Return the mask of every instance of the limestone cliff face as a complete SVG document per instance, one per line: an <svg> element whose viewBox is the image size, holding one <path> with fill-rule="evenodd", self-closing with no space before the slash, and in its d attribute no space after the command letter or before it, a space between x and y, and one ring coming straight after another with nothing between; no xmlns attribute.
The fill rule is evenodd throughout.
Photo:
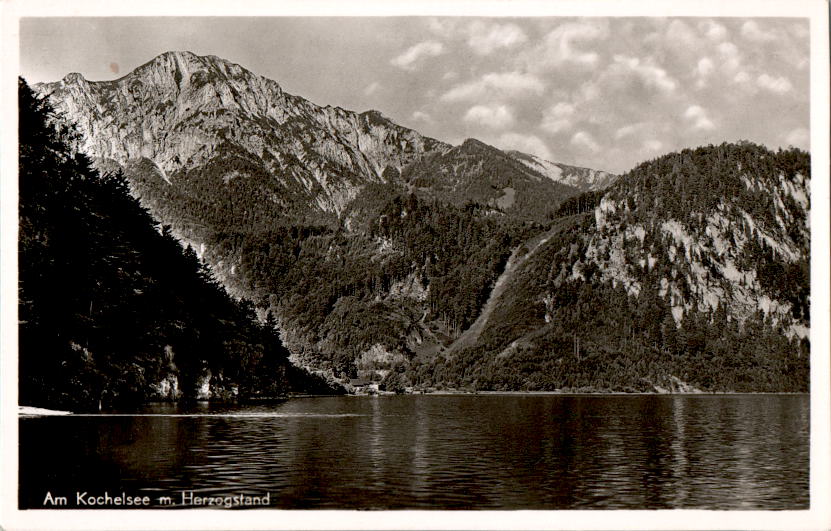
<svg viewBox="0 0 831 531"><path fill-rule="evenodd" d="M98 162L112 161L123 166L133 160L148 159L157 167L161 178L169 182L177 172L207 165L231 151L253 159L284 186L286 194L301 194L304 203L338 215L364 182L384 182L386 168L399 169L427 152L447 150L449 146L392 123L376 111L357 113L334 107L321 107L302 98L285 93L276 82L254 74L238 65L213 56L200 57L189 52L170 52L161 55L118 80L92 83L75 72L57 82L37 85L35 90L48 96L59 111L76 124L81 134L80 149ZM227 172L225 182L235 177L234 172Z"/></svg>
<svg viewBox="0 0 831 531"><path fill-rule="evenodd" d="M593 212L594 230L583 235L586 246L584 254L572 266L570 278L584 280L593 269L601 279L623 286L629 294L637 296L644 289L655 289L661 298L668 301L677 324L684 316L698 311L709 315L721 310L731 319L742 322L757 313L774 326L780 326L787 337L806 338L809 332L807 274L810 251L810 168L808 155L791 152L774 153L759 146L726 144L675 153L638 167L609 189Z"/></svg>

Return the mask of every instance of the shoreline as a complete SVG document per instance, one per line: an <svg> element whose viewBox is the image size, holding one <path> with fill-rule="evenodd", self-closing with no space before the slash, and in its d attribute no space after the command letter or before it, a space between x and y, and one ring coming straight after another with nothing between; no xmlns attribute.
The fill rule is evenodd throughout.
<svg viewBox="0 0 831 531"><path fill-rule="evenodd" d="M576 392L542 391L444 391L396 394L392 393L332 395L299 395L286 398L280 401L287 401L293 399L351 397L357 398L403 396L542 396L576 396L599 397L611 396L620 397L637 397L644 396L667 397L679 396L688 397L694 396L707 397L732 396L756 396L769 395L773 396L804 395L810 396L811 392L690 392L668 393L646 392L629 393L623 392ZM80 414L69 411L55 410L46 408L18 405L18 418L26 418L52 416L65 416ZM176 402L151 401L141 405L171 404L175 406ZM213 404L209 399L197 402L207 405ZM258 405L255 403L241 403L236 405L247 406ZM96 413L84 413L84 415L93 415ZM219 405L223 402L214 402Z"/></svg>
<svg viewBox="0 0 831 531"><path fill-rule="evenodd" d="M718 396L741 395L810 395L810 392L745 392L725 391L703 392L673 392L669 393L651 392L611 392L589 391L582 392L576 391L456 391L445 390L441 391L412 393L404 393L397 396L434 395L444 396L457 395L484 396L608 396ZM373 396L363 394L350 396ZM394 396L381 394L380 396Z"/></svg>

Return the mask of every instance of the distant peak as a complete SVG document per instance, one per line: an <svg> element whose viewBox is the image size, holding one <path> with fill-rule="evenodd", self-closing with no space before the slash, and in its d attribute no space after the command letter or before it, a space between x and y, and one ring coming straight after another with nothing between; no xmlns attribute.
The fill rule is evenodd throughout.
<svg viewBox="0 0 831 531"><path fill-rule="evenodd" d="M479 140L472 138L467 138L461 145L462 148L473 149L483 149L493 151L501 151L494 147Z"/></svg>
<svg viewBox="0 0 831 531"><path fill-rule="evenodd" d="M392 122L378 110L371 109L360 113L360 117L361 116L365 117L371 124L382 125L388 125Z"/></svg>
<svg viewBox="0 0 831 531"><path fill-rule="evenodd" d="M66 83L78 83L87 81L86 80L81 73L73 72L66 75L62 80Z"/></svg>
<svg viewBox="0 0 831 531"><path fill-rule="evenodd" d="M168 52L161 53L159 57L166 56L183 57L194 58L199 57L192 52L188 51L168 51Z"/></svg>

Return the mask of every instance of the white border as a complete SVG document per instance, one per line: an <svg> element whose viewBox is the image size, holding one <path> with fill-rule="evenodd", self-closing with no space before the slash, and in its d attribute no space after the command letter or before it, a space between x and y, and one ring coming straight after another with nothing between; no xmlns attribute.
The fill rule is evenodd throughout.
<svg viewBox="0 0 831 531"><path fill-rule="evenodd" d="M829 304L829 122L829 62L828 3L824 0L722 0L663 2L632 0L551 1L513 0L441 0L399 1L367 0L352 3L330 0L311 2L292 1L148 0L123 5L109 0L7 0L0 5L0 51L2 59L2 118L0 130L0 315L1 356L0 361L0 449L2 453L0 493L0 525L5 529L184 529L526 529L831 529L829 474L831 470L829 388L830 317ZM401 511L379 512L337 511L220 511L216 510L140 511L17 510L17 313L16 296L17 246L16 111L19 39L18 22L22 16L292 16L307 15L415 16L428 15L453 16L753 16L807 17L811 19L811 148L812 152L811 375L811 509L807 511L472 511Z"/></svg>

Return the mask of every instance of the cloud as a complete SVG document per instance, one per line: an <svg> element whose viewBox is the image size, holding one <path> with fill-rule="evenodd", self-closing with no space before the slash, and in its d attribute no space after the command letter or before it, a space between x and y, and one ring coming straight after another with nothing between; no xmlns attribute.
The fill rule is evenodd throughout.
<svg viewBox="0 0 831 531"><path fill-rule="evenodd" d="M444 53L444 45L440 42L431 40L418 43L409 48L404 52L390 61L393 65L406 70L415 70L417 61L425 57L434 57Z"/></svg>
<svg viewBox="0 0 831 531"><path fill-rule="evenodd" d="M666 32L667 43L687 47L688 49L694 46L698 42L699 37L691 27L687 23L680 19L675 19L668 25Z"/></svg>
<svg viewBox="0 0 831 531"><path fill-rule="evenodd" d="M468 110L463 119L467 122L485 126L495 129L504 129L511 126L514 122L514 117L509 108L504 105L492 106L477 105Z"/></svg>
<svg viewBox="0 0 831 531"><path fill-rule="evenodd" d="M442 101L461 101L480 100L489 96L514 97L526 94L533 94L540 95L544 90L544 83L535 75L515 72L495 73L485 74L481 79L456 86L440 97Z"/></svg>
<svg viewBox="0 0 831 531"><path fill-rule="evenodd" d="M420 121L422 122L429 123L433 121L432 117L427 113L419 110L413 112L411 118L416 121Z"/></svg>
<svg viewBox="0 0 831 531"><path fill-rule="evenodd" d="M696 84L696 88L702 88L706 86L709 78L714 72L715 66L712 60L708 57L701 57L696 66L694 74L697 79Z"/></svg>
<svg viewBox="0 0 831 531"><path fill-rule="evenodd" d="M646 125L643 123L634 123L636 124L631 124L618 128L615 132L614 136L616 140L619 140L631 136L635 134Z"/></svg>
<svg viewBox="0 0 831 531"><path fill-rule="evenodd" d="M461 21L462 19L455 17L446 17L438 18L432 17L427 20L427 28L434 34L444 39L449 39L459 34Z"/></svg>
<svg viewBox="0 0 831 531"><path fill-rule="evenodd" d="M693 128L699 130L710 130L715 129L715 125L710 119L705 109L697 105L692 105L685 110L684 117L693 122Z"/></svg>
<svg viewBox="0 0 831 531"><path fill-rule="evenodd" d="M468 44L473 51L479 55L488 55L494 51L501 48L510 48L520 44L525 43L528 39L527 35L515 24L485 23L481 21L474 21L468 28L469 35Z"/></svg>
<svg viewBox="0 0 831 531"><path fill-rule="evenodd" d="M643 61L640 58L621 55L615 55L613 58L614 63L608 68L613 75L625 73L627 71L633 73L642 81L645 86L655 88L664 93L670 93L675 91L678 86L678 82L663 69L653 64L651 60Z"/></svg>
<svg viewBox="0 0 831 531"><path fill-rule="evenodd" d="M571 145L581 149L587 150L593 153L600 151L601 147L593 137L591 134L585 131L579 131L573 135L570 141Z"/></svg>
<svg viewBox="0 0 831 531"><path fill-rule="evenodd" d="M716 42L724 40L728 34L727 29L723 25L711 20L701 21L699 25L699 29L704 35L708 39Z"/></svg>
<svg viewBox="0 0 831 531"><path fill-rule="evenodd" d="M364 89L364 94L368 96L369 96L377 92L381 87L380 83L376 81L375 81L371 83Z"/></svg>
<svg viewBox="0 0 831 531"><path fill-rule="evenodd" d="M746 39L753 42L764 42L777 40L776 34L772 32L768 32L763 30L756 21L751 20L744 23L741 28L741 34Z"/></svg>
<svg viewBox="0 0 831 531"><path fill-rule="evenodd" d="M741 67L741 57L737 46L733 43L729 41L720 43L717 47L717 49L720 55L721 59L722 68L727 71L735 71Z"/></svg>
<svg viewBox="0 0 831 531"><path fill-rule="evenodd" d="M663 147L663 142L653 139L648 140L644 141L643 146L646 150L653 151L660 151Z"/></svg>
<svg viewBox="0 0 831 531"><path fill-rule="evenodd" d="M571 128L572 124L571 118L575 113L575 106L566 102L559 102L544 111L543 118L540 127L549 132L556 134Z"/></svg>
<svg viewBox="0 0 831 531"><path fill-rule="evenodd" d="M515 150L534 155L546 160L551 160L552 156L550 150L540 138L534 135L525 135L511 132L502 134L495 143L500 149L507 150Z"/></svg>
<svg viewBox="0 0 831 531"><path fill-rule="evenodd" d="M785 141L787 145L804 149L808 149L810 144L810 134L807 128L798 128L789 132L785 137Z"/></svg>
<svg viewBox="0 0 831 531"><path fill-rule="evenodd" d="M529 66L557 67L565 63L586 68L594 66L598 63L600 55L595 51L587 49L587 45L592 42L605 39L609 36L608 20L594 19L575 22L567 22L560 25L546 35L542 44L534 53Z"/></svg>
<svg viewBox="0 0 831 531"><path fill-rule="evenodd" d="M777 94L783 94L792 90L792 85L789 79L785 77L777 77L775 78L767 74L762 74L757 78L756 82L759 87Z"/></svg>

